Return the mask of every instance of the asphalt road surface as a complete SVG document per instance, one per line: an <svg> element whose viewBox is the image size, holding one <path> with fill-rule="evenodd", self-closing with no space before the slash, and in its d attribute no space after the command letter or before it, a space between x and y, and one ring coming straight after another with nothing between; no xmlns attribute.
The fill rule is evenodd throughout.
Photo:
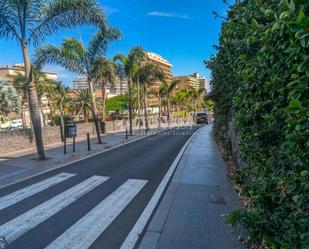
<svg viewBox="0 0 309 249"><path fill-rule="evenodd" d="M95 156L23 181L0 190L0 248L29 249L59 249L63 248L70 249L119 249L145 208L182 147L197 128L171 130L162 134L150 136L143 139Z"/></svg>

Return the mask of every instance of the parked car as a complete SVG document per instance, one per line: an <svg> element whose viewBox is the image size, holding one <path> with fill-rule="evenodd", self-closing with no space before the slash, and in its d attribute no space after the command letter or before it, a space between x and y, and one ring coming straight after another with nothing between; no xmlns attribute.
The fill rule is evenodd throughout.
<svg viewBox="0 0 309 249"><path fill-rule="evenodd" d="M203 112L199 113L197 113L195 118L196 124L208 124L208 117L207 113Z"/></svg>
<svg viewBox="0 0 309 249"><path fill-rule="evenodd" d="M12 120L10 123L10 127L14 128L18 128L23 126L22 121L21 119L14 119L16 120Z"/></svg>

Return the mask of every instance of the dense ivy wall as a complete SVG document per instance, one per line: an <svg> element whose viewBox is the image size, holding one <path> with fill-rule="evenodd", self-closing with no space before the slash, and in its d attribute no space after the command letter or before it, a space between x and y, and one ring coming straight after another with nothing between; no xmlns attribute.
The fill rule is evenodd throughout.
<svg viewBox="0 0 309 249"><path fill-rule="evenodd" d="M214 128L216 136L228 151L230 147L227 131L229 122L233 116L237 124L236 130L240 138L240 154L247 167L239 169L239 182L242 186L244 194L250 199L252 204L249 208L236 211L230 215L230 223L239 223L249 231L251 239L259 242L267 248L309 249L309 0L245 0L237 1L230 9L228 17L223 24L216 56L206 63L212 71L212 95L215 102L215 121Z"/></svg>

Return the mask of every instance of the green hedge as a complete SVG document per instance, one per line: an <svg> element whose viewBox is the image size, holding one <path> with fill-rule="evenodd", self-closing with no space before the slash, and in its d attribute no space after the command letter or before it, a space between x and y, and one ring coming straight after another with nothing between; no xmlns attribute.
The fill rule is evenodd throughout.
<svg viewBox="0 0 309 249"><path fill-rule="evenodd" d="M237 124L237 131L240 137L240 145L241 157L247 166L240 169L238 178L245 194L252 202L252 208L236 210L230 216L229 221L233 224L240 223L249 233L251 239L259 242L267 248L298 249L309 249L309 16L309 0L246 0L238 1L230 8L228 17L223 24L216 56L207 61L207 65L212 71L212 96L215 103L215 121L214 128L215 134L227 151L230 147L227 132L229 122L233 116Z"/></svg>

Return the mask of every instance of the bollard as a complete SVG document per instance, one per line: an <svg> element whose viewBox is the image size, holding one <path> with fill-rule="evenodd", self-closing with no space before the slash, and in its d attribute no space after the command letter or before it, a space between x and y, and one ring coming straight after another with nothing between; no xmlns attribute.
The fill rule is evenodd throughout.
<svg viewBox="0 0 309 249"><path fill-rule="evenodd" d="M75 152L75 137L73 137L73 152Z"/></svg>
<svg viewBox="0 0 309 249"><path fill-rule="evenodd" d="M66 154L66 137L64 135L64 154Z"/></svg>
<svg viewBox="0 0 309 249"><path fill-rule="evenodd" d="M92 150L91 149L90 144L90 136L88 132L87 134L87 139L88 151Z"/></svg>
<svg viewBox="0 0 309 249"><path fill-rule="evenodd" d="M128 140L128 130L126 126L126 134L125 132L126 136L126 140Z"/></svg>

